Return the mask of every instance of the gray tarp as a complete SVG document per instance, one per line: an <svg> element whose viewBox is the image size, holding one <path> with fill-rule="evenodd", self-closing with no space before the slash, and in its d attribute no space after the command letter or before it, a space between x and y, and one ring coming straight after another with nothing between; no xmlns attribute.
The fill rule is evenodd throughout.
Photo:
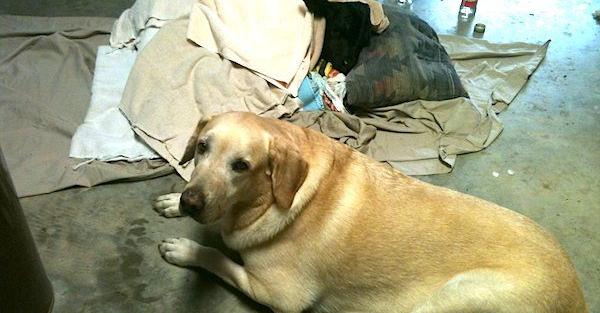
<svg viewBox="0 0 600 313"><path fill-rule="evenodd" d="M0 141L18 196L25 196L46 193L76 185L91 186L110 181L151 178L172 172L172 168L162 160L141 161L133 163L121 162L94 162L72 169L85 160L68 158L71 137L84 118L90 102L90 92L97 46L107 43L114 18L82 18L78 17L58 18L11 16L0 16Z"/></svg>

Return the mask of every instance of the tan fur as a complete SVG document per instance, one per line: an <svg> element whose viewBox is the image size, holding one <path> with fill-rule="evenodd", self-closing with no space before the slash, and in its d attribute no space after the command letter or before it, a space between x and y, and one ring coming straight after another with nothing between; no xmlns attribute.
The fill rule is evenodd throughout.
<svg viewBox="0 0 600 313"><path fill-rule="evenodd" d="M316 312L566 312L588 312L573 265L555 239L529 219L517 213L477 198L416 180L318 133L276 120L266 119L245 113L228 113L212 118L199 132L200 136L211 133L216 155L200 159L188 189L202 183L207 192L207 203L200 214L212 218L196 218L204 223L221 219L223 240L239 252L245 265L237 265L223 256L211 258L195 249L191 261L171 261L177 264L201 266L215 273L253 298L279 312L299 312L310 309ZM244 177L229 173L221 159L233 153L249 155L254 168ZM276 190L282 184L281 177L289 181L284 193L295 193L290 201L277 201ZM209 194L219 188L218 196Z"/></svg>

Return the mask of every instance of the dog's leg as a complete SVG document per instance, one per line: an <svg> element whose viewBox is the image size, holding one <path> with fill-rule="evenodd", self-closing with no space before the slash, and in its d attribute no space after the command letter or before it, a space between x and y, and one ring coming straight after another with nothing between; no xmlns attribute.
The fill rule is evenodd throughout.
<svg viewBox="0 0 600 313"><path fill-rule="evenodd" d="M179 206L181 195L181 193L169 193L171 194L166 194L158 197L155 202L153 206L155 211L156 211L161 215L167 217L179 217L185 215L180 211Z"/></svg>
<svg viewBox="0 0 600 313"><path fill-rule="evenodd" d="M203 246L191 240L184 238L170 238L163 241L159 246L160 253L170 263L181 266L196 266L201 267L216 275L229 284L235 287L255 300L257 300L251 289L248 274L242 266L234 262L224 255L219 250L212 248Z"/></svg>
<svg viewBox="0 0 600 313"><path fill-rule="evenodd" d="M275 312L298 313L303 310L282 310L277 307L282 303L275 303L270 294L268 288L246 271L244 267L234 262L217 249L203 246L191 240L184 238L171 238L163 240L159 247L160 253L170 263L181 266L196 266L201 267L217 276L230 285L238 289L256 302L269 306Z"/></svg>

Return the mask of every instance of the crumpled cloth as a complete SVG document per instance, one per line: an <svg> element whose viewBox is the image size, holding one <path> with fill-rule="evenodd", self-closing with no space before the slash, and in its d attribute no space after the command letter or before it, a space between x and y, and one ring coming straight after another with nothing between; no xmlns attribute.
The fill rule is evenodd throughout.
<svg viewBox="0 0 600 313"><path fill-rule="evenodd" d="M299 112L286 119L297 125L314 129L343 142L379 161L386 162L408 175L424 175L450 172L458 154L478 151L488 146L501 133L502 125L493 111L480 108L468 99L463 97L442 101L428 101L420 100L374 109L370 112L357 115L342 114L330 111L314 112Z"/></svg>
<svg viewBox="0 0 600 313"><path fill-rule="evenodd" d="M309 70L315 66L321 53L325 31L325 17L313 17L301 0L278 1L266 0L251 1L235 0L137 0L131 8L124 11L114 25L110 40L111 46L117 48L139 46L139 33L145 29L162 27L168 21L190 17L190 23L186 37L207 49L248 68L275 86L284 90L296 97L300 85ZM375 0L331 0L331 2L361 2L367 4L371 10L370 17L374 30L379 33L387 28L389 21L385 15L381 3Z"/></svg>
<svg viewBox="0 0 600 313"><path fill-rule="evenodd" d="M76 129L83 121L90 102L90 91L97 47L108 42L109 34L114 18L62 17L58 18L15 16L0 16L0 141L17 193L20 197L46 193L73 186L90 186L110 181L138 180L152 178L170 173L174 170L162 160L146 160L132 163L121 161L108 163L96 161L81 166L75 170L73 168L85 160L68 158L71 139Z"/></svg>
<svg viewBox="0 0 600 313"><path fill-rule="evenodd" d="M276 86L296 95L302 80L311 66L315 64L322 47L325 24L325 19L314 19L301 0L281 1L262 0L254 1L232 0L174 0L137 0L131 8L124 11L114 25L110 41L112 47L119 48L137 46L140 31L149 28L161 28L166 22L177 19L189 18L190 22L186 37L197 44L228 59L252 70Z"/></svg>
<svg viewBox="0 0 600 313"><path fill-rule="evenodd" d="M276 90L247 77L248 71L240 78L233 79L233 73L241 73L230 63L212 58L209 64L206 54L190 47L182 40L171 40L185 30L185 23L178 21L164 27L139 57L146 55L147 63L136 63L125 93L130 95L121 106L138 133L162 156L170 162L185 179L189 179L192 167L178 165L188 139L200 117L208 114L234 110L248 111L267 116L285 119L301 126L314 128L355 148L380 161L384 161L410 175L419 175L450 172L458 154L479 151L492 143L502 130L502 125L496 115L496 110L504 103L509 103L523 86L545 56L548 44L538 45L522 43L496 44L482 40L451 36L439 36L455 64L464 86L472 95L472 99L460 98L443 101L415 101L390 105L354 115L342 114L329 111L313 112L295 112L297 105L282 96L278 101L264 101L267 94ZM224 64L225 71L215 69L210 64ZM210 79L204 74L205 70L214 72ZM247 88L258 84L261 88ZM240 90L249 90L241 95ZM168 46L170 53L164 53ZM215 81L220 85L216 90ZM170 79L164 84L165 77Z"/></svg>
<svg viewBox="0 0 600 313"><path fill-rule="evenodd" d="M337 112L348 113L343 103L343 94L338 94L331 86L336 84L332 80L330 85L331 78L327 78L322 76L318 73L314 72L310 72L308 75L312 84L319 90L319 95L322 97L323 101L329 110ZM343 79L344 74L340 73L335 76L340 78L338 79Z"/></svg>

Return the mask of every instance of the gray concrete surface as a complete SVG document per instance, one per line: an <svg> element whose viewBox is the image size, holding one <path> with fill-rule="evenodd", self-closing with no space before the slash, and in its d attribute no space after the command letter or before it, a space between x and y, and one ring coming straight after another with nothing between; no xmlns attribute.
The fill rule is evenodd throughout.
<svg viewBox="0 0 600 313"><path fill-rule="evenodd" d="M514 102L500 117L505 126L504 132L489 148L481 152L460 156L452 174L420 177L426 181L478 196L521 212L551 231L563 245L577 268L591 312L600 312L600 174L600 23L593 20L591 13L600 7L600 1L555 0L520 2L482 0L473 22L484 22L488 26L483 38L495 41L517 41L540 42L553 39L546 59ZM202 270L184 269L169 265L158 255L157 243L165 237L186 236L207 244L222 247L217 232L187 219L163 219L151 210L151 200L159 195L180 189L185 183L175 175L142 182L110 184L87 189L77 188L21 200L46 268L53 283L56 295L55 312L269 312ZM115 16L130 5L131 1L52 0L48 1L5 1L0 4L0 13L52 16L69 15ZM471 37L472 24L457 24L456 15L460 1L415 0L412 9L441 33L457 33ZM510 168L515 175L506 174ZM499 177L491 175L495 170Z"/></svg>

